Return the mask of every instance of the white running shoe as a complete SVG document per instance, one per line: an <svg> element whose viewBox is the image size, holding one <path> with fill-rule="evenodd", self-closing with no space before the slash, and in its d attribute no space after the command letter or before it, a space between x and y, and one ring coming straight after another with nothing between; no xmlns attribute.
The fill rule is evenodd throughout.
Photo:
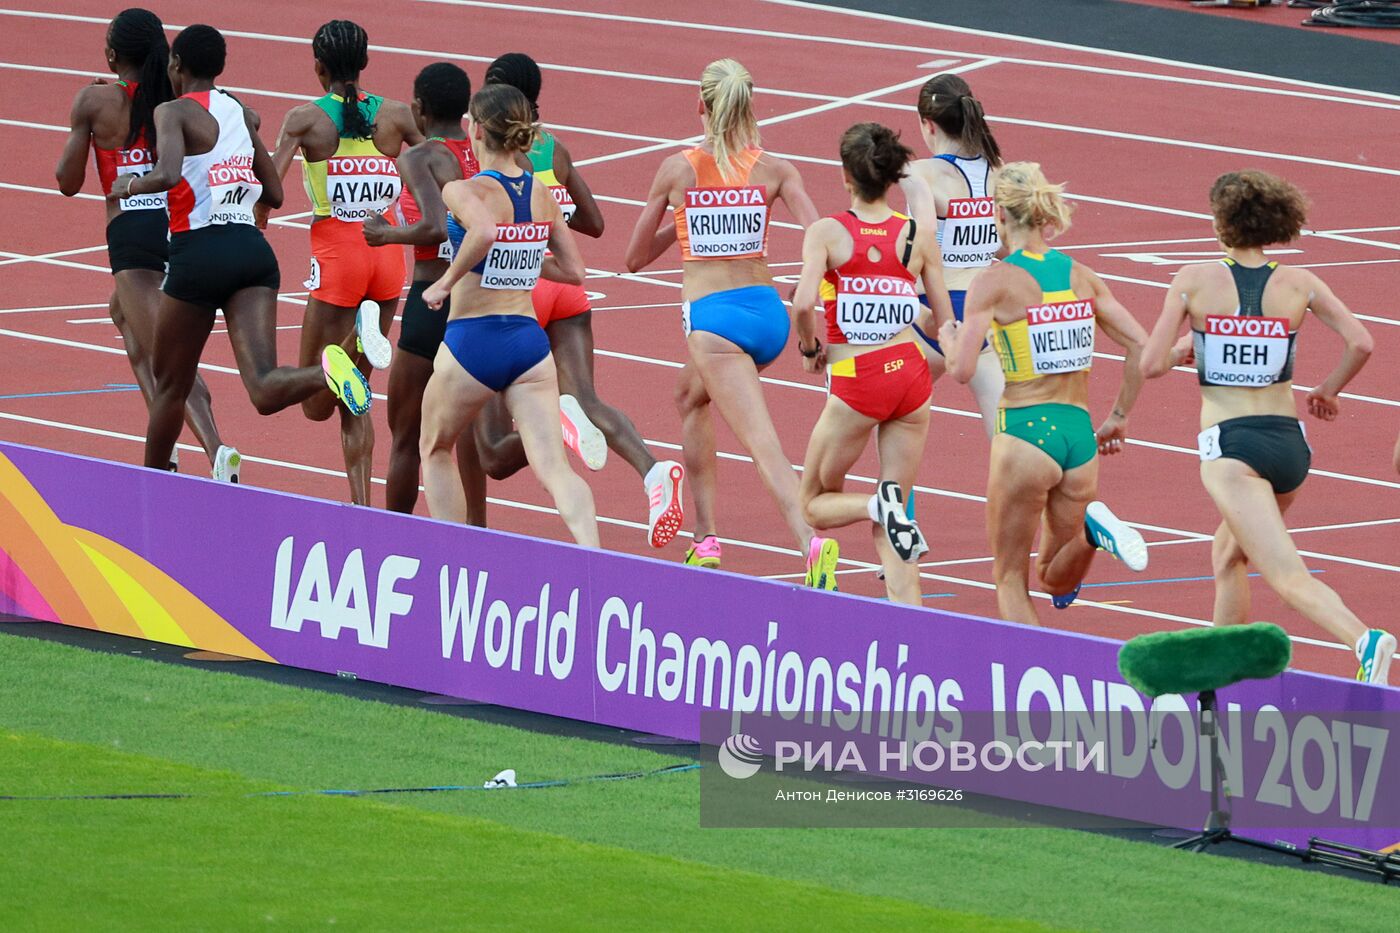
<svg viewBox="0 0 1400 933"><path fill-rule="evenodd" d="M1356 677L1358 681L1375 684L1388 684L1388 669L1397 648L1396 638L1388 632L1370 628L1358 643L1355 650L1359 661L1359 667Z"/></svg>
<svg viewBox="0 0 1400 933"><path fill-rule="evenodd" d="M560 415L564 444L578 455L588 469L595 472L601 470L606 462L608 450L605 436L586 416L576 398L564 393L560 398Z"/></svg>
<svg viewBox="0 0 1400 933"><path fill-rule="evenodd" d="M233 446L221 445L217 451L212 470L212 476L216 481L236 484L240 483L241 455Z"/></svg>
<svg viewBox="0 0 1400 933"><path fill-rule="evenodd" d="M651 547L662 548L672 541L684 523L683 499L684 467L676 461L657 461L648 472L645 481L649 502L649 516L648 539Z"/></svg>
<svg viewBox="0 0 1400 933"><path fill-rule="evenodd" d="M365 300L359 307L356 317L357 342L360 350L374 369L384 370L390 367L393 346L379 328L379 306L375 301Z"/></svg>
<svg viewBox="0 0 1400 933"><path fill-rule="evenodd" d="M1091 543L1123 562L1129 569L1138 572L1145 570L1148 564L1148 550L1142 535L1113 514L1106 504L1100 501L1093 501L1088 505L1085 515L1085 524Z"/></svg>
<svg viewBox="0 0 1400 933"><path fill-rule="evenodd" d="M921 555L928 550L917 522L908 517L899 484L893 481L883 481L878 486L873 501L877 524L882 528L900 560L906 563L916 563Z"/></svg>

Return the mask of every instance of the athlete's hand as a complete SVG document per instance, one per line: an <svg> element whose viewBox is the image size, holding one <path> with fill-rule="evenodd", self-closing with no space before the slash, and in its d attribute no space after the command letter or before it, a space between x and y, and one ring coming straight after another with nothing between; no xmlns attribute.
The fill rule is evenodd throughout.
<svg viewBox="0 0 1400 933"><path fill-rule="evenodd" d="M1115 409L1096 432L1096 438L1100 455L1114 455L1122 452L1127 436L1127 417L1119 414Z"/></svg>
<svg viewBox="0 0 1400 933"><path fill-rule="evenodd" d="M952 355L957 342L958 324L957 320L948 320L939 328L939 341L945 360Z"/></svg>
<svg viewBox="0 0 1400 933"><path fill-rule="evenodd" d="M1193 336L1189 333L1182 336L1173 347L1173 366L1195 366L1194 344Z"/></svg>
<svg viewBox="0 0 1400 933"><path fill-rule="evenodd" d="M271 212L271 207L258 201L253 207L253 214L256 228L262 230L266 230Z"/></svg>
<svg viewBox="0 0 1400 933"><path fill-rule="evenodd" d="M377 247L387 245L386 232L391 226L381 213L376 211L369 211L363 223L363 232L364 238L368 245Z"/></svg>
<svg viewBox="0 0 1400 933"><path fill-rule="evenodd" d="M802 356L802 363L805 372L812 374L820 373L824 371L827 364L827 349L825 345L821 345L815 355L811 357Z"/></svg>
<svg viewBox="0 0 1400 933"><path fill-rule="evenodd" d="M1340 409L1338 397L1334 394L1328 394L1319 387L1312 390L1307 394L1307 403L1310 414L1323 421L1334 421Z"/></svg>
<svg viewBox="0 0 1400 933"><path fill-rule="evenodd" d="M107 199L111 201L117 201L129 197L129 191L137 176L133 174L128 174L124 175L120 175L114 180L110 191L107 195Z"/></svg>
<svg viewBox="0 0 1400 933"><path fill-rule="evenodd" d="M433 310L439 310L450 293L450 288L443 286L441 279L424 290L422 297L426 305Z"/></svg>

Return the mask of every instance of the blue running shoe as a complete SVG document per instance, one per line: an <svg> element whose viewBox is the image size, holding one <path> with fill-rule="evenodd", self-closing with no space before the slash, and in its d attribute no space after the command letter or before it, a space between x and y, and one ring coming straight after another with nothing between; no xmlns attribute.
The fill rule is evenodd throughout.
<svg viewBox="0 0 1400 933"><path fill-rule="evenodd" d="M1148 552L1145 542L1140 533L1115 516L1104 503L1095 500L1086 508L1085 525L1091 543L1123 562L1131 570L1138 572L1145 570L1148 564Z"/></svg>
<svg viewBox="0 0 1400 933"><path fill-rule="evenodd" d="M1057 595L1051 594L1052 605L1055 609L1062 610L1067 608L1074 603L1080 592L1082 584L1075 586L1072 591L1064 594Z"/></svg>

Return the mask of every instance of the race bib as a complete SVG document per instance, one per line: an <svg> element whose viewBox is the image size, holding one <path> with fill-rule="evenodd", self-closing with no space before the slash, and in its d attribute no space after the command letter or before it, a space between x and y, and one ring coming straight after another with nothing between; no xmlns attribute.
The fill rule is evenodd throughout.
<svg viewBox="0 0 1400 933"><path fill-rule="evenodd" d="M838 280L835 305L836 324L850 344L872 345L886 343L914 322L919 310L917 294L911 281L891 276L843 276Z"/></svg>
<svg viewBox="0 0 1400 933"><path fill-rule="evenodd" d="M687 188L684 193L684 211L689 243L688 258L702 259L753 258L765 256L766 250L766 227L768 211L765 186L746 186L742 187L707 187Z"/></svg>
<svg viewBox="0 0 1400 933"><path fill-rule="evenodd" d="M128 175L143 176L154 170L154 153L142 146L130 149L118 149L116 153L116 176ZM118 200L121 211L166 209L166 191L156 193L140 194Z"/></svg>
<svg viewBox="0 0 1400 933"><path fill-rule="evenodd" d="M980 268L988 266L994 261L1000 246L999 236L996 225L993 198L976 198L954 199L949 202L947 217L943 220L939 233L944 268Z"/></svg>
<svg viewBox="0 0 1400 933"><path fill-rule="evenodd" d="M1291 376L1292 343L1287 319L1262 317L1207 315L1197 352L1198 368L1201 383L1209 385L1254 387L1271 385Z"/></svg>
<svg viewBox="0 0 1400 933"><path fill-rule="evenodd" d="M1033 367L1036 375L1049 375L1089 370L1091 366L1095 337L1095 320L1093 302L1089 300L1077 300L1027 308L1027 329Z"/></svg>
<svg viewBox="0 0 1400 933"><path fill-rule="evenodd" d="M576 205L566 187L562 185L549 186L550 192L560 209L565 223L569 223L576 212Z"/></svg>
<svg viewBox="0 0 1400 933"><path fill-rule="evenodd" d="M445 240L438 245L437 258L450 262L455 256L455 249L451 240Z"/></svg>
<svg viewBox="0 0 1400 933"><path fill-rule="evenodd" d="M551 223L516 223L497 225L497 238L484 261L481 284L483 288L503 290L532 290L538 281L551 228Z"/></svg>
<svg viewBox="0 0 1400 933"><path fill-rule="evenodd" d="M370 212L384 212L400 197L401 185L395 159L381 155L334 156L327 161L326 188L332 217L343 221L362 222Z"/></svg>
<svg viewBox="0 0 1400 933"><path fill-rule="evenodd" d="M253 172L253 155L237 155L209 167L208 180L211 207L209 218L209 224L253 224L253 206L261 196L263 187Z"/></svg>
<svg viewBox="0 0 1400 933"><path fill-rule="evenodd" d="M319 261L313 256L310 261L310 267L308 279L303 282L303 287L311 291L318 290L321 286L321 273Z"/></svg>
<svg viewBox="0 0 1400 933"><path fill-rule="evenodd" d="M1203 431L1198 434L1198 450L1201 461L1209 461L1221 458L1220 437L1220 426L1217 424Z"/></svg>

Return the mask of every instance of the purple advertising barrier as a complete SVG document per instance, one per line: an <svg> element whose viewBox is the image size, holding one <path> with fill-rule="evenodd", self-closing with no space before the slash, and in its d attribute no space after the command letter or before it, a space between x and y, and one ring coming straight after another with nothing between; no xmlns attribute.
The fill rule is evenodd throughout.
<svg viewBox="0 0 1400 933"><path fill-rule="evenodd" d="M702 710L914 710L934 714L1009 711L1068 709L1146 710L1152 704L1121 680L1114 641L844 595L620 554L0 443L0 612L195 647L647 732L697 740ZM1241 683L1221 692L1222 701L1247 711L1400 713L1400 691L1291 670L1272 680ZM1349 812L1340 776L1326 805L1339 815L1325 833L1286 819L1264 824L1270 837L1303 843L1312 834L1378 849L1400 840L1400 825L1376 826L1355 818L1355 796L1368 776L1364 756L1343 776L1357 784ZM1304 772L1317 749L1298 751ZM1154 813L1118 814L1152 821Z"/></svg>

